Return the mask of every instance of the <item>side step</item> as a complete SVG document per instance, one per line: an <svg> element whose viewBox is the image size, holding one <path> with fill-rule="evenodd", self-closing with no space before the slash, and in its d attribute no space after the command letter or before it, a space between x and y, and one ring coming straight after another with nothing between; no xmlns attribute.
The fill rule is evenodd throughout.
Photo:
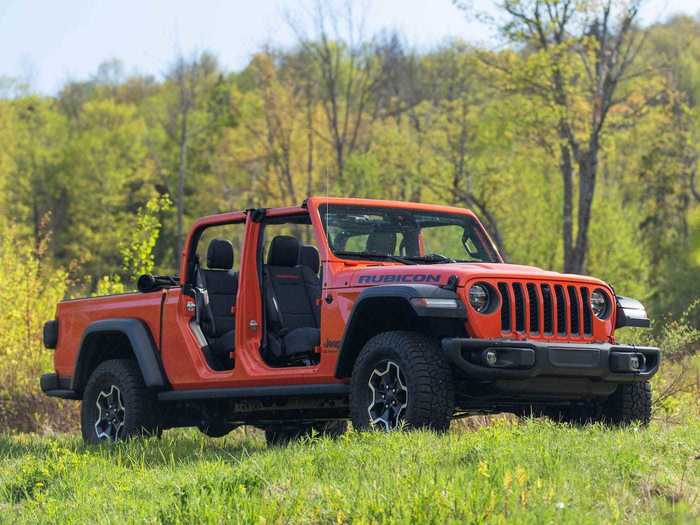
<svg viewBox="0 0 700 525"><path fill-rule="evenodd" d="M350 385L346 384L306 384L302 385L294 385L263 387L225 388L188 390L174 390L158 393L158 401L210 400L216 399L276 398L285 397L313 397L326 396L349 395Z"/></svg>

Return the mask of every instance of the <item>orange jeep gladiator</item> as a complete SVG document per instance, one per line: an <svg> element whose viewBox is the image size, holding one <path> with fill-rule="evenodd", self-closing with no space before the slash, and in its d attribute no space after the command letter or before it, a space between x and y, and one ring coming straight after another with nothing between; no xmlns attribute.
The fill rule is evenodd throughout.
<svg viewBox="0 0 700 525"><path fill-rule="evenodd" d="M556 273L526 266L506 264L476 216L468 210L443 206L377 200L313 197L298 207L248 210L209 216L195 222L185 242L177 277L141 276L136 293L63 301L44 329L44 345L55 350L55 372L41 377L41 387L48 396L82 400L82 436L88 443L157 433L170 427L195 426L209 436L223 436L239 425L248 424L264 429L269 443L279 443L313 432L336 435L344 431L348 418L356 429L428 428L445 431L452 419L467 415L502 412L543 415L569 422L602 421L615 425L649 422L652 395L649 381L661 362L659 348L619 345L613 336L617 327L649 325L644 307L637 301L616 295L611 285L591 277Z"/></svg>

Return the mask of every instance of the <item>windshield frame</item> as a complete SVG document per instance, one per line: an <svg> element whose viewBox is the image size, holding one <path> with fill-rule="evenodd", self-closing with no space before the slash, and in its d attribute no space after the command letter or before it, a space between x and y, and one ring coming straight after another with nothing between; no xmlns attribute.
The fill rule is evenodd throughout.
<svg viewBox="0 0 700 525"><path fill-rule="evenodd" d="M475 260L471 261L453 261L466 264L475 263L485 263L496 264L504 262L502 255L484 227L475 214L467 209L435 205L428 205L416 203L399 203L395 201L388 201L361 199L315 198L314 202L320 227L319 232L323 242L326 246L329 260L336 260L342 262L353 262L359 264L366 264L370 262L375 265L392 265L403 264L399 261L391 260L390 256L383 258L370 254L363 256L362 252L353 253L345 250L334 251L328 236L327 221L325 214L326 207L346 207L351 209L364 208L376 208L384 211L391 210L432 214L439 216L456 216L465 221L469 221L482 242L484 249L492 260L488 261ZM436 262L422 262L416 259L415 264L436 264Z"/></svg>

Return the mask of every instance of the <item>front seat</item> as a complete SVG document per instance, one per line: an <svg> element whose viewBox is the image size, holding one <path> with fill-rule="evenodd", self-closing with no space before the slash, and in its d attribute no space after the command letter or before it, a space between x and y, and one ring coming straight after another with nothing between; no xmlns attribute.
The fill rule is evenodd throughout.
<svg viewBox="0 0 700 525"><path fill-rule="evenodd" d="M207 252L207 269L199 269L202 288L206 289L208 300L201 323L202 330L209 343L209 348L215 359L214 368L229 369L234 366L230 356L235 346L235 321L233 310L236 299L238 284L238 274L232 270L234 259L234 250L231 242L223 239L213 239L209 244Z"/></svg>
<svg viewBox="0 0 700 525"><path fill-rule="evenodd" d="M298 264L300 249L298 240L290 236L277 236L271 242L267 263L264 270L264 285L268 334L264 357L271 361L281 363L290 363L312 358L316 347L320 346L320 330L319 319L316 313L318 298L317 292L309 275L309 268Z"/></svg>
<svg viewBox="0 0 700 525"><path fill-rule="evenodd" d="M318 250L313 245L304 245L300 247L299 258L299 264L302 268L302 272L306 286L310 288L312 296L314 299L314 313L317 325L320 329L320 302L322 289L321 278L319 274L320 270L320 258Z"/></svg>

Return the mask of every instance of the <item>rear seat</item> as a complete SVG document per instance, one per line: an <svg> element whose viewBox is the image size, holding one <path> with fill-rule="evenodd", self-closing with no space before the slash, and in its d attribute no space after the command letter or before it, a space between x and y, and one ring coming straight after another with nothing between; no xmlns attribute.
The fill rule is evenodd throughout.
<svg viewBox="0 0 700 525"><path fill-rule="evenodd" d="M235 320L232 310L236 299L238 284L238 274L232 270L234 259L234 250L230 241L222 239L213 239L209 244L207 252L207 269L199 269L201 285L207 290L208 299L201 325L202 330L209 343L209 347L217 363L213 363L215 368L222 369L231 369L233 365L230 355L235 346Z"/></svg>

